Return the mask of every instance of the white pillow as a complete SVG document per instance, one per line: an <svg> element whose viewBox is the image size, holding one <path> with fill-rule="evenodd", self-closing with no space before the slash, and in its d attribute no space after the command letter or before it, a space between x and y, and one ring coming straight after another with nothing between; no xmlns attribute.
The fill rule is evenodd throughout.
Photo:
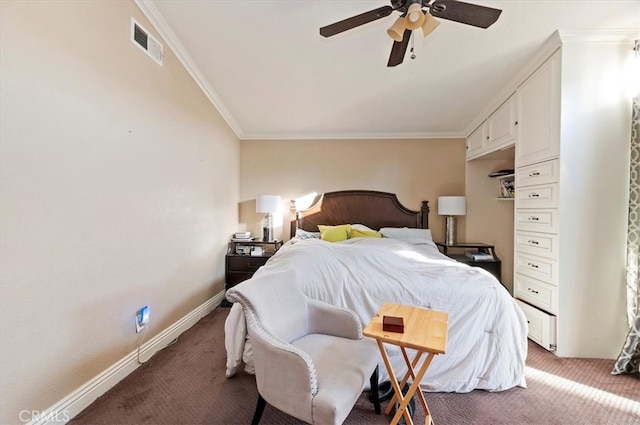
<svg viewBox="0 0 640 425"><path fill-rule="evenodd" d="M400 228L390 228L381 228L380 233L384 236L382 237L401 239L421 239L425 240L432 241L432 237L430 229L406 228L408 227Z"/></svg>
<svg viewBox="0 0 640 425"><path fill-rule="evenodd" d="M302 229L296 229L296 232L294 238L299 239L320 239L322 233L318 232L312 232L306 231Z"/></svg>

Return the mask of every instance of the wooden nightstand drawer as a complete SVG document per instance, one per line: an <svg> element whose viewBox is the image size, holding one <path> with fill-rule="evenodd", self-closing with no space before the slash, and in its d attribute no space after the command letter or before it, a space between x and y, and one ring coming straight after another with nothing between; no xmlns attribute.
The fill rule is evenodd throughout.
<svg viewBox="0 0 640 425"><path fill-rule="evenodd" d="M237 272L229 271L226 276L226 284L227 288L232 287L244 281L249 279L253 276L253 272Z"/></svg>
<svg viewBox="0 0 640 425"><path fill-rule="evenodd" d="M228 267L230 272L248 272L253 273L260 267L265 264L269 257L257 257L237 255L229 255L228 258Z"/></svg>

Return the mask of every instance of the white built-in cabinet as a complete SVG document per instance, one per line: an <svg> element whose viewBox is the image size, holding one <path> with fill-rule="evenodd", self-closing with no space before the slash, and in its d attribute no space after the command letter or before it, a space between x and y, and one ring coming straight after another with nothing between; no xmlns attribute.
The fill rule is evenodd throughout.
<svg viewBox="0 0 640 425"><path fill-rule="evenodd" d="M518 122L517 111L517 104L515 100L512 96L492 114L490 116L487 121L488 132L487 139L487 144L486 149L488 153L507 146L511 146L516 139Z"/></svg>
<svg viewBox="0 0 640 425"><path fill-rule="evenodd" d="M552 158L557 157L559 153L560 91L560 54L556 53L548 60L531 76L518 89L515 95L519 114L527 119L520 120L518 127L518 137L521 142L516 144L516 165L526 165Z"/></svg>
<svg viewBox="0 0 640 425"><path fill-rule="evenodd" d="M573 38L564 43L559 35L555 49L547 48L547 58L532 66L533 72L523 80L504 104L488 117L482 126L468 138L467 159L482 159L487 153L515 143L514 264L513 294L527 318L530 339L562 357L616 358L627 331L624 293L625 247L627 214L631 103L624 90L625 67L632 54L632 39L622 39L618 42ZM491 145L492 132L496 141ZM484 131L484 145L480 142Z"/></svg>
<svg viewBox="0 0 640 425"><path fill-rule="evenodd" d="M517 117L517 103L513 96L512 96L490 115L467 139L467 159L473 159L514 145L517 135L518 118Z"/></svg>
<svg viewBox="0 0 640 425"><path fill-rule="evenodd" d="M466 152L467 158L471 158L479 156L486 152L487 140L486 142L487 130L487 125L485 120L467 139L467 154Z"/></svg>
<svg viewBox="0 0 640 425"><path fill-rule="evenodd" d="M519 86L515 93L519 117L515 164L514 261L514 295L528 318L530 339L563 357L614 358L624 340L625 330L624 304L619 297L623 287L625 223L630 137L625 128L631 105L620 94L623 47L619 45L569 43L562 46Z"/></svg>
<svg viewBox="0 0 640 425"><path fill-rule="evenodd" d="M558 317L568 313L560 309L560 286L571 286L570 282L560 282L560 263L561 253L558 248L560 240L560 164L559 155L561 143L560 131L561 81L561 53L559 49L518 88L515 95L521 115L516 153L516 184L514 244L514 295L525 313L529 326L529 338L549 350L557 350Z"/></svg>

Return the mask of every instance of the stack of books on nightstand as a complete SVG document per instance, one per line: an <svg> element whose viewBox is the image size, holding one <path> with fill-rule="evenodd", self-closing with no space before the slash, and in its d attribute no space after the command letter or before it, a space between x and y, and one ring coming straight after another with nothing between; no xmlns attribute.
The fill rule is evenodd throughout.
<svg viewBox="0 0 640 425"><path fill-rule="evenodd" d="M475 261L493 261L494 259L493 255L488 253L480 252L467 252L466 251L465 256L474 260Z"/></svg>
<svg viewBox="0 0 640 425"><path fill-rule="evenodd" d="M250 231L245 231L247 232L237 232L233 234L232 240L237 242L248 241L252 241L256 238L252 237Z"/></svg>

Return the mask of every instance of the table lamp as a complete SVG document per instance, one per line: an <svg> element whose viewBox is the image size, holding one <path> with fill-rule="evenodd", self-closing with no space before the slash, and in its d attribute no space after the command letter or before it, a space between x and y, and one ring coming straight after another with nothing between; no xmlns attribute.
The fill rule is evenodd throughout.
<svg viewBox="0 0 640 425"><path fill-rule="evenodd" d="M464 196L442 196L438 198L438 215L442 215L446 216L445 245L450 246L455 245L457 241L456 238L456 216L462 215L466 215L466 200Z"/></svg>
<svg viewBox="0 0 640 425"><path fill-rule="evenodd" d="M273 242L273 213L279 212L281 197L276 195L258 195L256 202L256 212L266 214L262 221L263 235L263 242Z"/></svg>

